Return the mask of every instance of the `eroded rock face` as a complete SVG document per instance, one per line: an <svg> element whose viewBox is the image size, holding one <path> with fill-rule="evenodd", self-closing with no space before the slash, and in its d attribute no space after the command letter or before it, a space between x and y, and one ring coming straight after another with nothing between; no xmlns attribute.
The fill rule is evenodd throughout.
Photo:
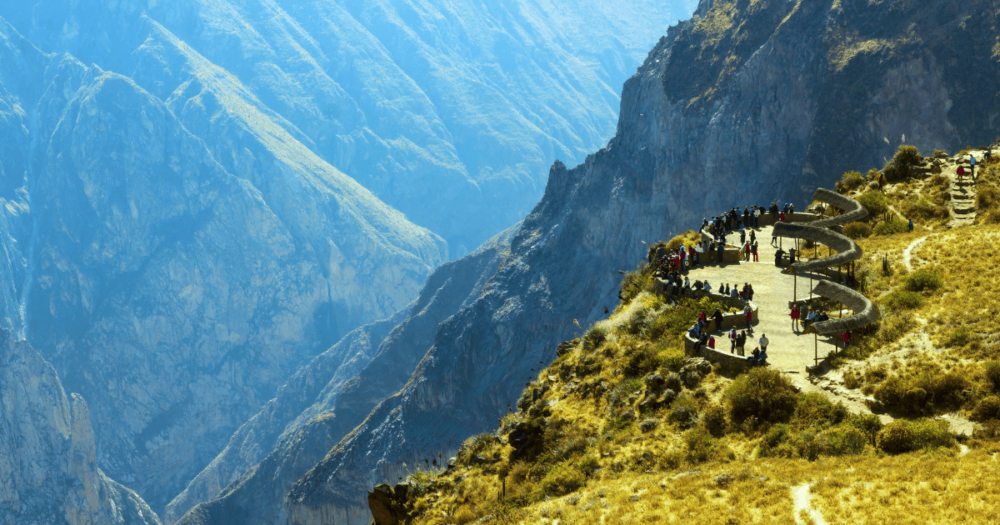
<svg viewBox="0 0 1000 525"><path fill-rule="evenodd" d="M98 464L112 477L137 489L154 508L161 508L224 447L230 435L273 396L294 370L360 324L387 317L412 302L430 271L447 256L441 238L411 223L346 176L303 148L264 115L249 110L236 87L223 100L218 82L207 78L199 92L176 97L177 112L193 127L214 119L212 132L226 135L208 145L190 132L170 108L128 78L80 63L69 56L44 55L0 20L0 97L5 155L0 178L4 257L0 257L0 325L16 330L53 364L65 384L88 400L96 434Z"/></svg>
<svg viewBox="0 0 1000 525"><path fill-rule="evenodd" d="M26 342L17 342L12 332L0 328L0 401L4 405L0 415L0 480L0 525L160 525L160 520L139 496L105 476L97 464L97 456L87 403L77 393L67 397L54 369Z"/></svg>
<svg viewBox="0 0 1000 525"><path fill-rule="evenodd" d="M337 516L337 523L361 523L366 491L382 480L405 476L425 450L455 450L464 438L496 427L495 421L519 395L537 360L551 361L557 342L572 338L574 318L584 325L602 317L604 306L614 306L619 277L614 270L631 268L646 256L646 242L663 239L701 222L703 215L735 205L804 198L818 185L832 184L845 170L878 166L894 152L903 135L924 150L990 143L1000 132L987 116L996 109L995 92L974 87L973 81L995 86L1000 70L989 48L998 36L983 18L970 15L990 4L887 2L876 6L865 2L776 2L748 4L718 0L702 3L696 19L671 29L625 88L618 134L608 146L571 171L558 162L551 170L545 196L512 240L510 256L477 300L441 324L435 344L404 389L384 402L321 463L293 487L287 498L289 521L297 525L316 524L315 516Z"/></svg>
<svg viewBox="0 0 1000 525"><path fill-rule="evenodd" d="M394 318L360 328L296 373L272 401L237 431L224 451L188 485L186 489L168 505L164 518L182 525L205 525L214 524L267 525L286 522L284 498L291 486L366 418L373 408L403 387L422 358L435 343L439 324L479 296L489 275L501 264L509 250L512 230L495 238L475 252L457 261L446 263L431 275L417 300ZM426 469L443 468L446 457L439 450L423 454L421 465ZM359 509L356 516L366 515L368 509Z"/></svg>

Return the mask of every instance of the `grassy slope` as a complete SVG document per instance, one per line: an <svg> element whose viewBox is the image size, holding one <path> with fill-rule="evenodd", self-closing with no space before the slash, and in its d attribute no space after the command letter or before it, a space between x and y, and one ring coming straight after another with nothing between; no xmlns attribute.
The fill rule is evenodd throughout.
<svg viewBox="0 0 1000 525"><path fill-rule="evenodd" d="M530 388L544 389L541 399L504 418L500 431L471 438L459 453L457 468L437 476L419 472L410 479L420 496L411 501L417 524L464 524L492 515L496 523L661 523L696 520L703 523L792 522L796 515L795 488L811 482L812 506L829 522L917 523L983 522L1000 512L997 427L986 422L961 449L946 423L921 418L949 412L985 414L983 399L1000 392L1000 367L989 368L998 351L992 332L1000 302L1000 289L988 270L1000 266L1000 253L992 250L1000 225L980 224L947 231L947 181L934 174L896 173L891 166L868 174L874 181L890 173L883 190L886 199L867 197L874 207L884 204L889 216L876 213L868 227L881 232L893 232L893 212L919 222L914 233L888 233L859 239L867 257L858 270L866 294L878 303L884 318L871 334L860 336L851 351L828 362L845 386L873 396L875 408L902 418L886 427L872 414L854 414L818 394L800 394L777 372L755 372L730 379L711 371L665 406L641 409L647 388L642 379L656 370L664 377L687 368L680 336L700 310L716 306L690 299L672 304L650 294L651 272L645 267L623 278L623 305L569 346L571 350L541 372ZM541 429L532 454L518 456L505 438L520 422ZM901 263L905 249L922 237L928 237L913 253L914 268L938 273L942 281L916 279ZM998 202L980 203L978 223L992 222ZM981 189L995 184L995 162L984 170ZM890 258L889 272L882 271L882 256Z"/></svg>

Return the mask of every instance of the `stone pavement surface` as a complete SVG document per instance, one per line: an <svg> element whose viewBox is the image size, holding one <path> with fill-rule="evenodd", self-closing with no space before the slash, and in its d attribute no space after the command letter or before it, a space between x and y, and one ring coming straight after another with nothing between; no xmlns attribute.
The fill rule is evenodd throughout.
<svg viewBox="0 0 1000 525"><path fill-rule="evenodd" d="M768 355L772 367L781 370L797 370L804 375L806 366L814 365L814 334L793 333L788 302L792 300L795 289L795 279L791 273L786 273L774 266L774 255L777 249L770 245L772 227L767 226L757 230L759 262L743 262L699 267L690 271L688 276L692 282L708 280L716 292L719 285L725 283L741 288L745 282L752 285L755 292L754 301L759 307L759 319L753 327L752 339L748 339L746 350L748 355L757 345L761 335L766 334L769 340ZM810 298L810 280L808 274L797 278L797 298L801 300ZM832 338L820 336L817 340L820 360L834 350ZM721 332L716 331L717 348L729 351L729 342ZM782 242L786 252L795 242L785 238ZM738 235L730 234L729 238L738 240Z"/></svg>

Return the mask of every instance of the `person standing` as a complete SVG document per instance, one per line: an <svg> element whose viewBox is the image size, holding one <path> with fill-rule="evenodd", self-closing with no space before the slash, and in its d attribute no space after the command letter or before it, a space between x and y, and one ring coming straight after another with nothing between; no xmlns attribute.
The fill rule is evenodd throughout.
<svg viewBox="0 0 1000 525"><path fill-rule="evenodd" d="M749 242L745 242L743 249L744 253L743 260L745 261L750 261L751 246Z"/></svg>
<svg viewBox="0 0 1000 525"><path fill-rule="evenodd" d="M798 327L800 316L800 310L798 304L792 306L791 312L790 316L791 316L793 332L798 332Z"/></svg>
<svg viewBox="0 0 1000 525"><path fill-rule="evenodd" d="M971 171L970 176L973 181L975 181L975 173L976 159L974 155L975 154L970 154L970 163Z"/></svg>
<svg viewBox="0 0 1000 525"><path fill-rule="evenodd" d="M731 343L731 354L735 354L737 343L737 333L734 327L730 329L729 335L729 339Z"/></svg>
<svg viewBox="0 0 1000 525"><path fill-rule="evenodd" d="M748 284L748 301L753 301L754 291L752 285L753 284Z"/></svg>
<svg viewBox="0 0 1000 525"><path fill-rule="evenodd" d="M758 245L756 241L754 241L751 245L751 250L752 258L753 262L759 262L758 257Z"/></svg>
<svg viewBox="0 0 1000 525"><path fill-rule="evenodd" d="M737 349L737 353L740 357L745 355L745 344L747 339L747 335L741 331L737 338L737 343L736 347Z"/></svg>
<svg viewBox="0 0 1000 525"><path fill-rule="evenodd" d="M908 223L908 232L912 232L914 228L914 223L912 219L910 219Z"/></svg>
<svg viewBox="0 0 1000 525"><path fill-rule="evenodd" d="M759 340L759 347L766 353L767 349L769 342L768 337L767 339L766 334L762 334L762 336Z"/></svg>
<svg viewBox="0 0 1000 525"><path fill-rule="evenodd" d="M717 247L717 255L720 266L724 264L724 248L725 244L724 242L720 242Z"/></svg>
<svg viewBox="0 0 1000 525"><path fill-rule="evenodd" d="M748 304L745 308L744 313L746 324L746 331L752 333L752 309Z"/></svg>
<svg viewBox="0 0 1000 525"><path fill-rule="evenodd" d="M723 315L718 307L713 314L713 318L716 324L716 330L722 331Z"/></svg>

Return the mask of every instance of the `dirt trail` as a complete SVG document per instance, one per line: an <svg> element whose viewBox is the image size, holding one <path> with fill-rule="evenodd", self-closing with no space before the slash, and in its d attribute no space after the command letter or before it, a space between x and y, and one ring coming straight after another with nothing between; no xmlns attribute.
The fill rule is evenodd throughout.
<svg viewBox="0 0 1000 525"><path fill-rule="evenodd" d="M812 483L807 482L792 488L792 492L794 504L794 511L796 522L802 525L808 525L809 523L802 519L802 514L805 513L814 525L827 525L827 523L819 512L819 511L812 507L811 502L812 497L810 491Z"/></svg>
<svg viewBox="0 0 1000 525"><path fill-rule="evenodd" d="M913 272L914 268L912 262L914 250L918 249L920 245L922 245L925 240L937 234L931 234L915 240L903 251L903 262L908 272Z"/></svg>

